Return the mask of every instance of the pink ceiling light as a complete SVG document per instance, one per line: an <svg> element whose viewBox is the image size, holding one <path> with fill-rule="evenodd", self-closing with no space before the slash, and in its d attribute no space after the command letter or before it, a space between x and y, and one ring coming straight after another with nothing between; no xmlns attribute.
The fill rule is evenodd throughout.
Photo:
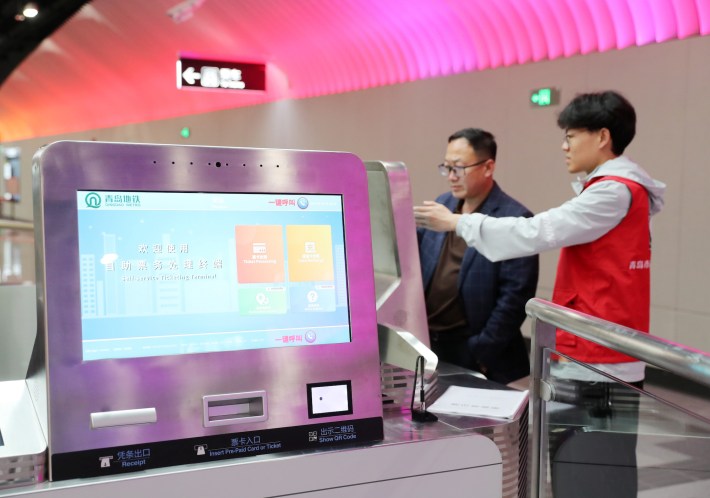
<svg viewBox="0 0 710 498"><path fill-rule="evenodd" d="M166 14L179 0L121 0L94 0L41 46L0 87L0 142L105 127L258 104L281 99L312 97L499 67L553 59L710 34L710 0L338 0L208 0L187 19L177 24ZM267 91L259 93L227 93L178 90L174 84L175 55L185 51L211 58L264 62L267 66Z"/></svg>

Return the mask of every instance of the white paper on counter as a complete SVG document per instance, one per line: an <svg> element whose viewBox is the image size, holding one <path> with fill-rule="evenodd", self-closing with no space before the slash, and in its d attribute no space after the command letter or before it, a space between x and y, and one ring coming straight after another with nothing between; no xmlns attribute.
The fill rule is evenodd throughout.
<svg viewBox="0 0 710 498"><path fill-rule="evenodd" d="M430 412L460 415L501 418L513 418L523 404L528 402L528 391L506 390L496 390L469 388L457 386L450 386L440 398L427 408Z"/></svg>

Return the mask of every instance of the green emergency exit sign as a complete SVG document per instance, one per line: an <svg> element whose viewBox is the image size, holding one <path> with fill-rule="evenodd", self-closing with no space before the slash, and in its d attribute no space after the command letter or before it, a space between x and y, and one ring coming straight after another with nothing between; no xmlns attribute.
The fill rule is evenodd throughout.
<svg viewBox="0 0 710 498"><path fill-rule="evenodd" d="M546 87L532 90L530 96L530 102L533 107L545 107L559 104L559 90L551 87Z"/></svg>

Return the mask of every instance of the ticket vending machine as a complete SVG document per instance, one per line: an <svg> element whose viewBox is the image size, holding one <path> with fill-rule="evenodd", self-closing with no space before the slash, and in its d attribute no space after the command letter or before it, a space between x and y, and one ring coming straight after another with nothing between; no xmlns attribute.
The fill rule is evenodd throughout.
<svg viewBox="0 0 710 498"><path fill-rule="evenodd" d="M26 382L48 444L49 474L51 480L108 475L166 466L295 450L361 444L383 438L377 327L366 170L358 157L347 153L86 142L57 142L41 149L34 159L35 216L38 274L38 337Z"/></svg>

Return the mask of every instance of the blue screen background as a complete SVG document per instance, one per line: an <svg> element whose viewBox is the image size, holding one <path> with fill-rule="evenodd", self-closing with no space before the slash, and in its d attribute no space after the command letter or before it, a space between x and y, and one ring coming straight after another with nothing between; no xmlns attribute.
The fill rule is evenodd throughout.
<svg viewBox="0 0 710 498"><path fill-rule="evenodd" d="M164 210L154 209L168 193L139 193L142 203L110 206L105 200L101 208L91 209L81 206L87 192L78 192L78 215L82 317L83 360L122 358L348 342L350 338L342 209L301 209L291 206L278 208L272 200L293 197L257 194L220 194L237 202L214 205L203 202L208 194L180 194L178 209L170 200ZM239 284L237 277L235 229L237 225L277 225L283 228L285 281L277 283ZM289 282L286 225L326 225L330 226L335 280L330 282ZM249 287L265 301L283 302L282 308L244 309L245 292ZM304 304L309 291L318 292L320 309L307 310ZM189 208L193 200L197 209Z"/></svg>

